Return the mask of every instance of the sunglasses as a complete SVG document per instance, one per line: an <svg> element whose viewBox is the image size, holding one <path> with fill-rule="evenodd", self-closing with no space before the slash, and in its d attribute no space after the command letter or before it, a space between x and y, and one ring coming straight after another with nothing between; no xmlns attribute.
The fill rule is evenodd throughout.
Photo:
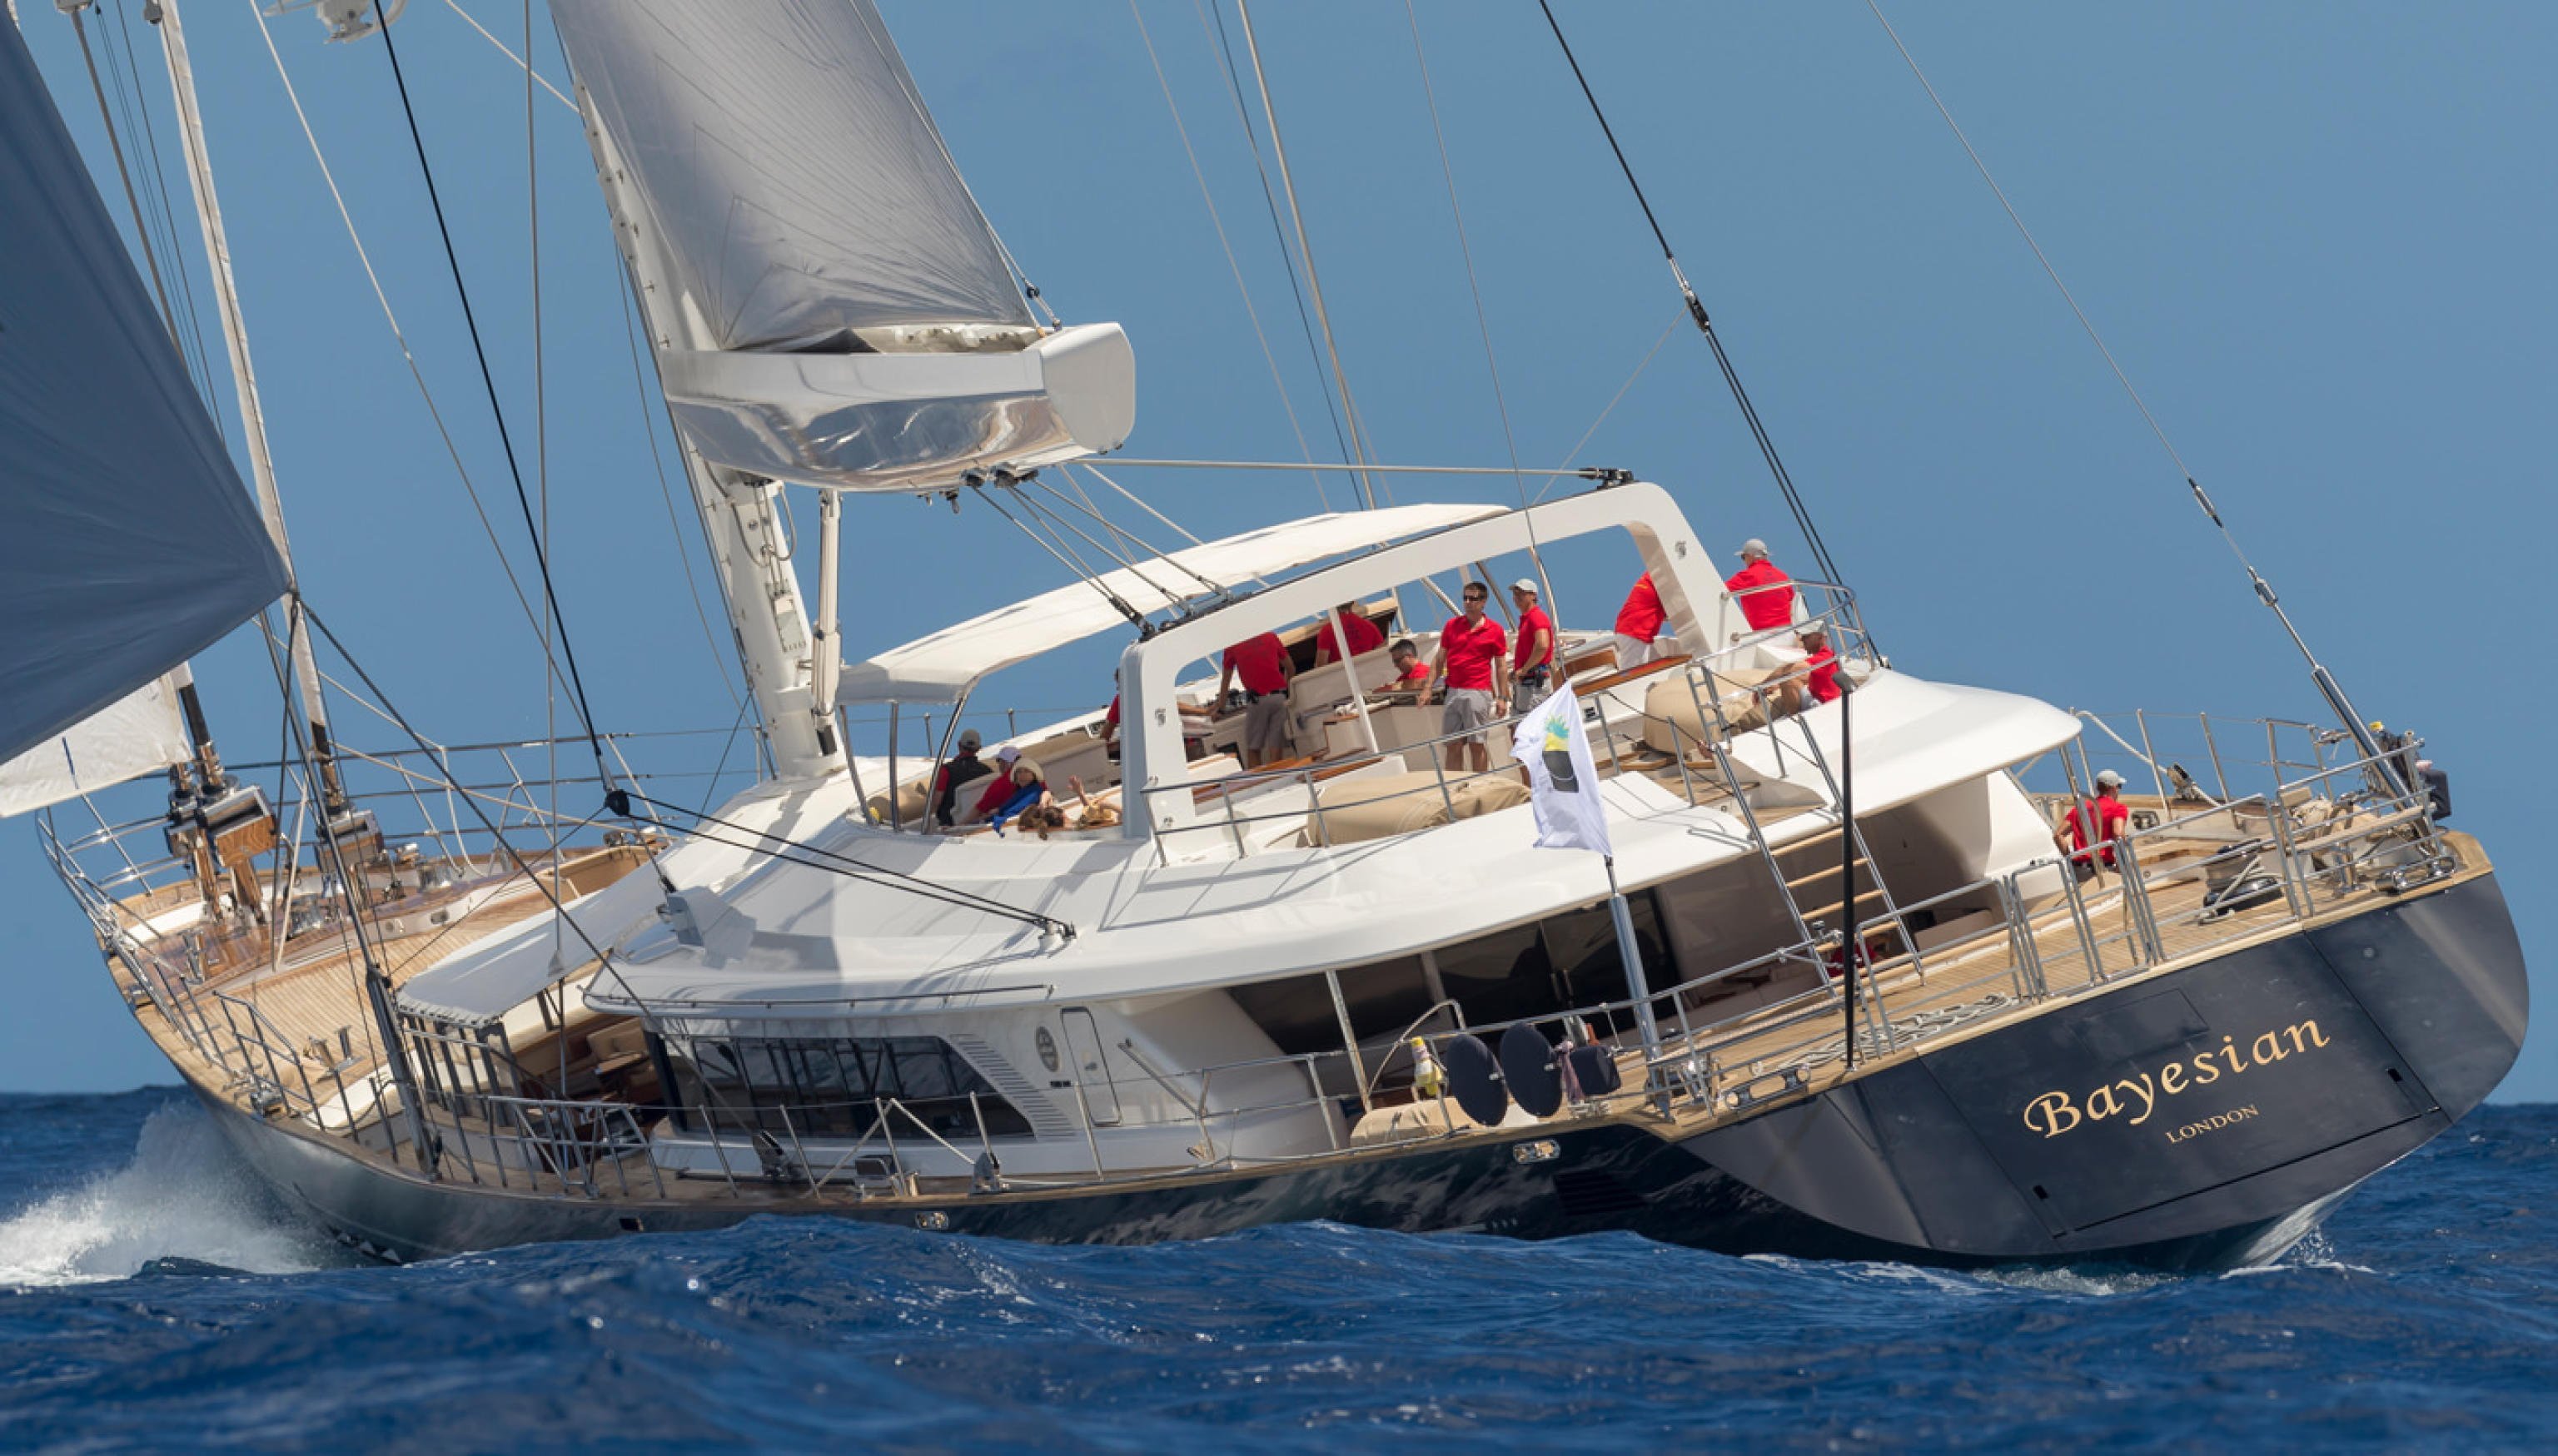
<svg viewBox="0 0 2558 1456"><path fill-rule="evenodd" d="M1486 594L1478 592L1464 593L1463 599L1469 601L1483 601L1488 599Z"/></svg>

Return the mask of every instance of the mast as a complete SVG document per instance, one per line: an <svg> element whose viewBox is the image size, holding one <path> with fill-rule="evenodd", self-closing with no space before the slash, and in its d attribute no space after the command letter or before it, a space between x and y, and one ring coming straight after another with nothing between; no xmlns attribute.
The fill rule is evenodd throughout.
<svg viewBox="0 0 2558 1456"><path fill-rule="evenodd" d="M1116 325L1044 329L1033 319L1016 270L961 177L871 0L706 6L684 0L554 0L552 8L615 234L644 323L703 530L777 774L793 779L841 771L845 762L829 700L840 659L834 575L820 561L820 619L814 624L797 581L782 498L784 480L820 491L821 558L837 550L842 491L939 495L1016 485L1041 466L1119 447L1134 419L1133 358Z"/></svg>
<svg viewBox="0 0 2558 1456"><path fill-rule="evenodd" d="M312 731L312 746L330 814L344 813L348 805L329 732L319 674L303 619L301 601L239 298L214 184L177 0L160 0L157 18L173 90L184 156L205 245L239 409L256 501L269 538L288 575L287 621L291 676Z"/></svg>

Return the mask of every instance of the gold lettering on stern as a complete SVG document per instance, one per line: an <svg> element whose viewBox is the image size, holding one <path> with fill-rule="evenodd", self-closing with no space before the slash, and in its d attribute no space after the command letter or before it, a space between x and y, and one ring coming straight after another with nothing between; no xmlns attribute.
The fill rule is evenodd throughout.
<svg viewBox="0 0 2558 1456"><path fill-rule="evenodd" d="M2086 1124L2121 1118L2130 1125L2146 1125L2159 1108L2161 1101L2247 1071L2331 1045L2315 1020L2308 1020L2265 1032L2243 1046L2234 1036L2225 1036L2219 1047L2095 1087L2076 1097L2063 1090L2047 1091L2029 1102L2021 1114L2026 1126L2047 1138L2058 1137ZM2182 1125L2162 1134L2173 1144L2260 1116L2256 1106L2250 1103Z"/></svg>

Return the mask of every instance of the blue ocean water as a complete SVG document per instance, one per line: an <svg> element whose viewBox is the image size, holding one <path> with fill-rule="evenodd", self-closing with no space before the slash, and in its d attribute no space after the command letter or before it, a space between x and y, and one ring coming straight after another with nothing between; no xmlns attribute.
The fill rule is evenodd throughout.
<svg viewBox="0 0 2558 1456"><path fill-rule="evenodd" d="M1052 1249L811 1221L764 1221L725 1232L511 1250L401 1268L359 1265L277 1211L226 1157L209 1121L176 1093L154 1090L109 1097L0 1096L0 1447L501 1451L853 1447L1344 1450L1441 1437L1541 1448L2151 1445L2171 1441L2548 1450L2558 1435L2558 1106L2490 1108L2362 1189L2312 1243L2267 1270L2183 1278L2103 1268L1957 1274L1901 1266L1723 1257L1614 1235L1532 1246L1480 1237L1408 1237L1316 1224L1138 1250Z"/></svg>

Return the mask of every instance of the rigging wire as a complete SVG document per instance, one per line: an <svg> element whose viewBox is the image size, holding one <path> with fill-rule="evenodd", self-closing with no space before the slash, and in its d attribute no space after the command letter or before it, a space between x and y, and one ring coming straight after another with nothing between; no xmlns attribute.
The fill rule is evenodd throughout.
<svg viewBox="0 0 2558 1456"><path fill-rule="evenodd" d="M690 558L690 551L671 492L659 441L648 406L652 394L641 365L633 314L635 305L630 288L618 290L632 368L635 393L653 470L661 494L675 550L691 601L720 684L736 704L743 701L737 688L731 683L727 654L721 650L709 620Z"/></svg>
<svg viewBox="0 0 2558 1456"><path fill-rule="evenodd" d="M1172 89L1146 26L1138 0L1129 0L1130 10L1199 188L1251 326L1282 402L1283 409L1302 457L1312 453L1240 267ZM1321 473L1310 475L1325 511L1330 513L1329 497Z"/></svg>
<svg viewBox="0 0 2558 1456"><path fill-rule="evenodd" d="M1689 282L1618 140L1547 0L1537 2L1668 264L1690 318L1704 335L1747 426L1759 448L1824 579L1836 583L1843 580L1830 555L1719 336L1702 302Z"/></svg>
<svg viewBox="0 0 2558 1456"><path fill-rule="evenodd" d="M1087 497L1078 501L1033 474L1022 481L1056 498L1066 510L1084 516L1122 543L1122 548L1116 550L1100 541L1091 541L1095 548L1108 554L1128 572L1176 602L1194 594L1171 592L1144 575L1138 563L1159 561L1199 583L1210 595L1225 597L1232 596L1226 586L1201 573L1109 519L1094 508ZM1051 509L1048 513L1089 542L1091 538L1062 513ZM1069 476L1066 479L1082 496L1082 487Z"/></svg>
<svg viewBox="0 0 2558 1456"><path fill-rule="evenodd" d="M137 242L152 270L156 289L165 277L157 261L165 253L177 281L174 305L164 292L163 305L184 370L206 404L218 438L227 441L227 425L215 399L214 376L204 341L184 250L170 204L153 122L121 10L117 12L117 28L101 26L99 50L104 54L106 76L126 133L137 137L135 161L148 157L156 190L156 205L138 205L140 229ZM100 96L101 115L111 146L117 143L117 128ZM127 177L125 183L130 203L138 191ZM84 60L87 54L85 32L80 33ZM71 15L76 31L80 18L75 10ZM123 161L119 147L119 173Z"/></svg>
<svg viewBox="0 0 2558 1456"><path fill-rule="evenodd" d="M258 0L249 0L282 85L391 333L434 426L530 629L541 639L541 623L502 544L395 314L314 130L304 109L296 87L274 42Z"/></svg>
<svg viewBox="0 0 2558 1456"><path fill-rule="evenodd" d="M528 41L525 56L519 56L502 41L474 18L455 0L444 0L448 7L476 32L486 39L511 62L524 70L531 79L556 98L574 114L578 111L575 102L548 79L539 75L530 65L528 59L531 48Z"/></svg>
<svg viewBox="0 0 2558 1456"><path fill-rule="evenodd" d="M891 38L873 26L875 22L884 27L874 8L857 13L866 33L877 51L891 62L888 70L899 78L901 92L924 132L932 138L937 151L1019 287L1026 300L1047 316L1050 330L1062 327L1062 322L1037 284L1031 280L1003 240L986 209L975 197L908 71Z"/></svg>
<svg viewBox="0 0 2558 1456"><path fill-rule="evenodd" d="M1528 551L1548 611L1554 610L1551 583L1541 556L1533 516L1525 514L1530 503L1489 325L1489 320L1455 182L1452 161L1435 96L1414 2L1404 0L1414 45L1415 56L1449 199L1456 234L1468 282L1492 387L1527 534Z"/></svg>
<svg viewBox="0 0 2558 1456"><path fill-rule="evenodd" d="M505 836L503 829L491 819L474 794L464 793L459 796L497 847L503 852L515 871L533 884L552 910L597 960L600 974L609 974L636 1002L639 998L610 955L589 936L583 925L567 914L565 905L555 889L539 875ZM307 601L298 601L297 615L311 624L341 657L378 704L380 713L389 718L420 751L436 759L451 784L450 769L426 737L417 729ZM651 862L663 883L663 872L652 857ZM609 789L608 800L623 790ZM335 844L325 833L320 839Z"/></svg>
<svg viewBox="0 0 2558 1456"><path fill-rule="evenodd" d="M1079 580L1090 586L1143 634L1149 630L1149 624L1144 614L1124 599L1081 564L1005 508L999 497L980 485L976 492L991 508L1066 567Z"/></svg>
<svg viewBox="0 0 2558 1456"><path fill-rule="evenodd" d="M537 486L540 502L540 550L546 558L551 541L551 505L547 462L546 364L541 282L537 150L535 126L535 76L529 62L532 51L532 0L523 0L524 91L523 130L526 165L529 290L534 397L534 449ZM546 767L549 778L549 817L555 828L559 818L556 676L550 669L552 638L560 626L555 607L545 612L543 632ZM561 876L562 834L549 835L549 861L554 880ZM560 1075L564 1086L567 1076L567 1037L559 1037ZM562 942L555 924L552 937L555 957Z"/></svg>
<svg viewBox="0 0 2558 1456"><path fill-rule="evenodd" d="M1246 0L1234 0L1270 138L1272 151L1304 269L1308 295L1341 399L1353 463L1363 463L1371 454L1354 403L1327 309L1301 205L1293 186L1293 180ZM1370 510L1377 507L1377 489L1373 477L1363 472L1358 475L1363 501Z"/></svg>
<svg viewBox="0 0 2558 1456"><path fill-rule="evenodd" d="M463 276L396 52L382 0L372 0L406 124L420 167L494 417L528 533L534 536L535 554L549 614L560 623L559 643L579 717L602 774L609 783L611 772L592 714L565 621L560 614L546 551L534 515Z"/></svg>
<svg viewBox="0 0 2558 1456"><path fill-rule="evenodd" d="M183 349L174 311L160 269L157 255L126 161L124 149L112 118L79 8L69 13L110 147L116 171L135 224L138 249L142 252L164 322L173 343Z"/></svg>
<svg viewBox="0 0 2558 1456"><path fill-rule="evenodd" d="M697 840L822 870L879 887L905 891L942 904L1001 916L1072 939L1076 932L1069 922L852 858L804 841L796 841L627 790L616 790L616 800L683 815L697 822L692 830L681 830L654 816L631 816ZM745 844L700 830L702 823L752 838Z"/></svg>
<svg viewBox="0 0 2558 1456"><path fill-rule="evenodd" d="M1071 473L1061 468L1060 476L1073 493L1077 509L1088 518L1097 522L1116 539L1133 551L1141 551L1148 556L1165 556L1164 552L1132 531L1109 519L1101 510L1084 484ZM1064 493L1053 486L1047 486L1050 492L1063 498Z"/></svg>
<svg viewBox="0 0 2558 1456"><path fill-rule="evenodd" d="M115 7L116 29L108 34L124 51L123 72L116 70L114 44L106 45L109 75L121 88L121 74L130 74L141 140L141 155L147 156L157 204L152 210L175 278L179 318L192 343L192 365L206 400L213 400L214 376L193 286L193 273L186 249L181 245L176 209L169 191L168 174L157 140L159 130L140 80L127 11L120 4ZM209 406L218 438L227 441L227 429L220 410Z"/></svg>
<svg viewBox="0 0 2558 1456"><path fill-rule="evenodd" d="M1565 457L1562 468L1550 473L1545 485L1539 488L1536 499L1541 501L1552 488L1555 482L1569 474L1582 473L1571 466L1610 416L1645 371L1680 324L1687 322L1687 314L1682 310L1671 318L1646 353Z"/></svg>
<svg viewBox="0 0 2558 1456"><path fill-rule="evenodd" d="M2254 594L2269 608L2310 666L2314 680L2367 756L2378 758L2381 751L2360 717L2280 604L2274 589L2252 563L2156 417L2035 237L1904 42L1874 0L1867 0L1868 7L2018 231L2181 475L2199 507L2203 511L2248 577Z"/></svg>
<svg viewBox="0 0 2558 1456"><path fill-rule="evenodd" d="M1267 212L1317 381L1319 395L1323 399L1338 451L1346 462L1354 459L1331 390L1324 378L1323 359L1287 236L1259 143L1258 134L1246 106L1220 3L1215 9L1212 42L1220 53L1228 91L1252 154ZM1209 31L1209 8L1200 0L1193 0L1204 34Z"/></svg>

